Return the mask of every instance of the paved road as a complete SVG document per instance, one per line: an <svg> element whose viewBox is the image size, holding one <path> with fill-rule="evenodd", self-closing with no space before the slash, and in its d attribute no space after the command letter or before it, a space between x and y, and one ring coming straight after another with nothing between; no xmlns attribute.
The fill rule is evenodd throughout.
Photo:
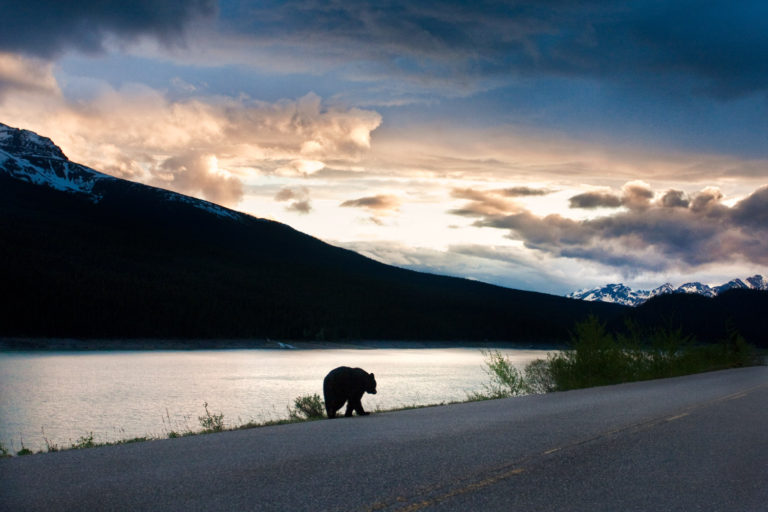
<svg viewBox="0 0 768 512"><path fill-rule="evenodd" d="M456 405L143 443L0 460L0 510L133 510L396 511L533 511L718 511L768 511L768 367L756 367L679 378L512 399Z"/></svg>

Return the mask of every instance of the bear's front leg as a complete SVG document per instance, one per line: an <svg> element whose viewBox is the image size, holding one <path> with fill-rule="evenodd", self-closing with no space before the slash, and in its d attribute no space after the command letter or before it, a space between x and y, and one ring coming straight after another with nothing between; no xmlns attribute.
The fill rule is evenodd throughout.
<svg viewBox="0 0 768 512"><path fill-rule="evenodd" d="M358 410L357 409L357 408L354 397L353 399L352 397L347 403L347 405L345 413L345 417L351 417L354 411ZM360 400L358 399L356 404L360 404Z"/></svg>

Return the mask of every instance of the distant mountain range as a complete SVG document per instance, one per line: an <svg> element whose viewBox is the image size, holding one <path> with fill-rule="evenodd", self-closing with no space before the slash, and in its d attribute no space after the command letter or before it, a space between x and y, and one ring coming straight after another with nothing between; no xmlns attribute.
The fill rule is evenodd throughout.
<svg viewBox="0 0 768 512"><path fill-rule="evenodd" d="M735 289L768 290L768 279L760 275L755 275L745 279L734 279L722 285L713 287L699 282L686 283L676 288L668 282L652 290L634 290L622 284L608 284L602 287L572 292L566 297L589 301L597 301L632 306L639 306L654 297L669 294L695 294L707 297L714 297L725 291Z"/></svg>
<svg viewBox="0 0 768 512"><path fill-rule="evenodd" d="M541 293L513 290L469 280L427 274L389 266L323 242L277 222L261 219L176 193L112 177L70 161L51 140L34 133L0 124L0 283L4 299L0 314L0 337L139 338L333 340L500 340L536 343L566 340L574 323L593 313L607 321L623 313L622 306L579 301Z"/></svg>

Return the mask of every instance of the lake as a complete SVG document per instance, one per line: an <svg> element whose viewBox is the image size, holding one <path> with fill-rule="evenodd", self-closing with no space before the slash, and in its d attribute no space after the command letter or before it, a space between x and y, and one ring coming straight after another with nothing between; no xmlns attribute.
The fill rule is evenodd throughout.
<svg viewBox="0 0 768 512"><path fill-rule="evenodd" d="M45 438L59 446L68 446L81 437L93 433L95 441L104 442L148 435L164 437L171 431L201 430L198 417L204 413L203 403L207 402L210 413L223 413L226 426L288 418L287 408L297 396L316 393L322 396L322 380L331 369L343 365L363 368L376 374L378 395L364 395L363 404L367 411L412 405L424 405L465 399L469 393L482 390L488 379L484 369L483 356L478 348L386 349L248 350L56 352L0 352L0 443L15 453L23 445L35 451L45 448ZM520 369L531 360L546 357L546 350L500 349Z"/></svg>

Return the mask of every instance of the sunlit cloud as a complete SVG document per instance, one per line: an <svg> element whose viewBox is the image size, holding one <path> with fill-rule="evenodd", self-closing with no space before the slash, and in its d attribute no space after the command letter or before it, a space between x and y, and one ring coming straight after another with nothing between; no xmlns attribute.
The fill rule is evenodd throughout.
<svg viewBox="0 0 768 512"><path fill-rule="evenodd" d="M37 131L56 140L70 158L113 175L136 180L233 206L242 198L243 182L253 175L308 176L324 168L326 159L337 164L354 163L370 148L370 133L382 122L379 113L360 109L325 105L319 96L310 93L298 99L266 103L246 97L205 96L176 101L168 98L160 91L134 83L117 89L102 83L89 101L73 101L43 88L40 94L16 92L0 99L0 114L5 122ZM209 165L210 157L216 157L215 169Z"/></svg>

